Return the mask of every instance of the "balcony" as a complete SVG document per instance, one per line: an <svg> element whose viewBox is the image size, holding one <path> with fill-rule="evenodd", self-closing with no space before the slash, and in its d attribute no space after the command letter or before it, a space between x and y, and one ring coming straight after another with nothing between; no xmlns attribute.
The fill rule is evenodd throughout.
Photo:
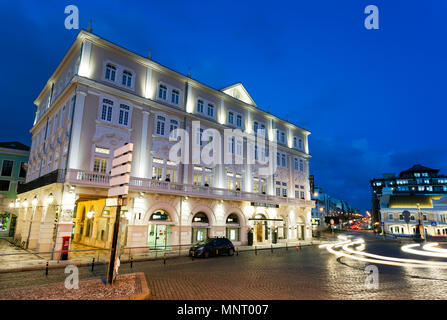
<svg viewBox="0 0 447 320"><path fill-rule="evenodd" d="M281 197L270 195L232 190L210 187L199 185L192 185L142 178L131 177L129 185L129 189L133 191L150 193L179 195L215 199L238 201L249 201L266 203L271 204L285 204L311 208L315 207L314 201L285 197ZM66 182L78 185L109 188L109 175L82 171L78 170L68 170L67 180Z"/></svg>
<svg viewBox="0 0 447 320"><path fill-rule="evenodd" d="M56 170L38 178L27 183L21 184L23 183L19 183L17 187L17 192L18 194L26 192L55 183L62 183L64 182L64 178L65 170Z"/></svg>

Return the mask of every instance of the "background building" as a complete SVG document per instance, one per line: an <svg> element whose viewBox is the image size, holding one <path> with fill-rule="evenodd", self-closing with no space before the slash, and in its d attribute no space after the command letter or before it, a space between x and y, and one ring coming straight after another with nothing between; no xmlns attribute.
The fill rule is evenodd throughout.
<svg viewBox="0 0 447 320"><path fill-rule="evenodd" d="M217 90L90 33L82 30L35 101L37 108L32 134L31 152L26 183L20 190L19 220L15 237L29 248L41 251L60 249L63 239L70 238L77 243L101 248L110 246L115 208L106 206L106 200L113 150L129 142L134 144L133 160L128 204L121 212L127 228L121 240L123 245L130 247L154 246L168 248L179 245L188 245L208 237L227 236L236 244L263 243L305 240L311 237L310 216L314 204L310 198L308 164L309 159L308 136L310 132L260 109L241 83L236 84ZM169 153L178 142L175 129L183 129L189 134L181 137L181 145L200 152L207 147L220 145L232 159L242 161L251 155L258 161L254 164L226 163L209 166L200 159L193 159L194 152L181 154L189 163L178 163L170 160ZM278 165L274 175L262 175L260 160L267 160ZM245 137L232 137L224 141L223 129L239 129ZM264 138L270 143L264 147L257 147L254 142ZM206 135L211 128L222 135ZM194 122L201 121L198 128Z"/></svg>
<svg viewBox="0 0 447 320"><path fill-rule="evenodd" d="M0 195L0 237L9 237L13 236L15 230L16 216L13 212L14 210L18 184L24 182L26 177L29 152L29 147L19 142L0 142Z"/></svg>
<svg viewBox="0 0 447 320"><path fill-rule="evenodd" d="M380 221L381 214L380 199L384 194L383 190L385 189L394 198L402 196L407 198L410 196L434 196L447 194L447 175L439 175L439 169L433 169L417 164L407 170L403 171L396 178L395 174L383 174L382 178L374 179L370 181L372 192L372 205L371 212L373 221L377 222Z"/></svg>

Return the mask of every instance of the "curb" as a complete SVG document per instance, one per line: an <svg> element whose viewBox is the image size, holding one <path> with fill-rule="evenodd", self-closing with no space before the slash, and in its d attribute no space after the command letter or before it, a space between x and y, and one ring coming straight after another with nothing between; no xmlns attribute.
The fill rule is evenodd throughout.
<svg viewBox="0 0 447 320"><path fill-rule="evenodd" d="M137 272L139 273L134 273L134 274L140 283L141 287L141 293L137 295L122 297L113 300L150 300L151 298L150 290L147 284L146 278L143 272Z"/></svg>

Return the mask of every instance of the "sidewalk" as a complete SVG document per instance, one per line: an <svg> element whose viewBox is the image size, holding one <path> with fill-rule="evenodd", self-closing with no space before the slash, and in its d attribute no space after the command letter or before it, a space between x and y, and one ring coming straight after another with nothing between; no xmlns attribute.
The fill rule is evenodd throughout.
<svg viewBox="0 0 447 320"><path fill-rule="evenodd" d="M0 273L39 270L45 269L47 261L49 268L62 268L68 265L76 265L81 266L90 265L95 257L95 264L103 264L108 263L110 251L73 243L69 254L70 260L50 260L50 254L42 254L36 253L16 247L4 239L0 239ZM155 250L147 248L147 252L131 253L132 248L125 248L121 250L120 258L120 262L124 263L153 260L170 259L177 257L187 256L189 253L189 245L181 249L163 250ZM284 249L286 247L291 250L299 250L301 246L319 245L332 242L330 240L317 240L288 242L273 244L265 244L250 246L239 246L235 248L240 252L259 250ZM74 252L72 250L89 250Z"/></svg>

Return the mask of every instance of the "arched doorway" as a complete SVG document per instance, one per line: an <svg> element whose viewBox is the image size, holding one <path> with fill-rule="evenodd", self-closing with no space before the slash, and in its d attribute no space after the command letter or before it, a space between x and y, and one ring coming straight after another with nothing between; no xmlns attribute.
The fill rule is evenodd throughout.
<svg viewBox="0 0 447 320"><path fill-rule="evenodd" d="M305 224L304 219L300 216L298 216L297 219L296 230L297 228L297 240L305 240Z"/></svg>
<svg viewBox="0 0 447 320"><path fill-rule="evenodd" d="M258 243L262 243L267 240L268 240L268 236L269 232L266 217L264 214L256 214L254 217L254 240Z"/></svg>
<svg viewBox="0 0 447 320"><path fill-rule="evenodd" d="M171 239L171 230L172 220L170 216L166 211L162 210L155 210L150 217L149 221L148 240L148 247L154 247L154 249L166 249L170 245Z"/></svg>
<svg viewBox="0 0 447 320"><path fill-rule="evenodd" d="M288 228L287 227L287 219L283 218L285 217L280 216L279 219L282 221L277 221L276 224L276 228L277 236L278 240L283 240L287 239Z"/></svg>
<svg viewBox="0 0 447 320"><path fill-rule="evenodd" d="M192 222L192 243L195 243L206 240L209 236L209 228L210 228L208 216L204 213L203 212L199 212L194 215Z"/></svg>
<svg viewBox="0 0 447 320"><path fill-rule="evenodd" d="M235 242L239 242L240 240L240 223L238 215L234 213L232 213L227 217L226 222L226 236L230 241Z"/></svg>
<svg viewBox="0 0 447 320"><path fill-rule="evenodd" d="M13 214L8 212L4 212L0 214L0 237L13 237L14 235L17 217Z"/></svg>

